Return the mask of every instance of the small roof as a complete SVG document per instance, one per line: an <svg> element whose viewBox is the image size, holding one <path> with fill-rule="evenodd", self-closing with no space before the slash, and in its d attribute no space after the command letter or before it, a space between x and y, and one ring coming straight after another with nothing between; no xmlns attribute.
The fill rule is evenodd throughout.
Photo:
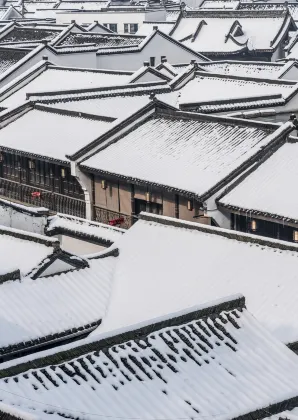
<svg viewBox="0 0 298 420"><path fill-rule="evenodd" d="M69 236L80 238L101 244L107 245L111 245L121 237L126 231L126 230L104 224L91 221L77 217L58 213L56 215L49 218L45 231L46 234L50 236L60 234L71 235Z"/></svg>
<svg viewBox="0 0 298 420"><path fill-rule="evenodd" d="M297 267L298 259L298 245L262 237L170 218L146 214L141 214L139 219L118 242L119 258L114 274L113 290L105 319L99 331L103 332L124 328L205 302L221 298L226 295L241 292L246 296L247 304L254 316L279 339L285 343L298 342L298 318L297 313L298 277ZM127 311L128 306L134 310Z"/></svg>
<svg viewBox="0 0 298 420"><path fill-rule="evenodd" d="M229 61L219 61L217 62L203 63L199 65L204 68L204 69L213 73L216 73L228 75L233 75L254 77L267 78L279 78L284 69L284 68L288 64L284 63L268 62L263 62Z"/></svg>
<svg viewBox="0 0 298 420"><path fill-rule="evenodd" d="M1 251L0 256L0 277L18 270L20 270L21 275L26 275L38 266L44 260L53 254L56 248L59 247L59 241L55 238L49 238L39 235L12 228L1 226L0 231L0 247Z"/></svg>
<svg viewBox="0 0 298 420"><path fill-rule="evenodd" d="M44 40L50 41L57 37L61 31L61 29L53 30L55 29L47 29L32 27L23 27L19 25L17 26L15 25L7 34L5 30L3 36L0 35L0 44L17 43L30 41L31 42L40 42Z"/></svg>
<svg viewBox="0 0 298 420"><path fill-rule="evenodd" d="M32 68L10 83L0 90L0 101L1 99L1 93L5 91L5 98L1 103L1 108L8 108L19 104L26 100L26 94L29 93L33 94L43 92L47 95L47 92L57 92L62 91L92 88L125 84L129 82L131 74L119 71L99 70L70 68L66 67L60 67L48 64L41 72L37 70L34 78L26 78L27 74L32 72ZM9 97L9 90L11 93Z"/></svg>
<svg viewBox="0 0 298 420"><path fill-rule="evenodd" d="M102 34L87 32L89 33L71 33L69 34L54 46L66 46L75 45L94 44L100 48L117 47L133 46L137 46L144 40L143 36L128 35L108 34Z"/></svg>
<svg viewBox="0 0 298 420"><path fill-rule="evenodd" d="M109 419L113 417L157 419L176 418L193 419L199 414L203 418L219 417L223 420L244 416L262 419L265 413L277 413L297 399L298 377L297 356L266 331L244 307L244 299L239 296L186 309L178 313L167 314L163 319L151 320L140 326L136 325L119 333L115 332L92 341L85 340L75 347L68 346L66 352L58 351L33 356L28 363L11 365L0 371L1 412L22 420L33 418L46 419L74 416L78 419L91 419L94 413Z"/></svg>
<svg viewBox="0 0 298 420"><path fill-rule="evenodd" d="M90 142L98 137L109 128L111 124L111 120L95 118L94 116L80 116L76 113L63 113L49 107L35 105L32 109L32 105L28 105L28 109L24 114L16 115L14 120L1 129L0 144L0 148L22 152L29 155L67 162L66 154L74 153ZM4 114L2 112L2 119Z"/></svg>
<svg viewBox="0 0 298 420"><path fill-rule="evenodd" d="M282 145L275 153L264 160L245 176L244 179L240 179L235 185L232 185L228 192L219 200L220 204L229 209L237 209L252 214L267 215L286 222L298 223L298 201L293 190L293 180L297 179L298 175L297 161L298 157L298 143L293 140Z"/></svg>
<svg viewBox="0 0 298 420"><path fill-rule="evenodd" d="M281 127L277 125L265 125L255 122L248 126L246 121L229 118L205 116L201 114L187 113L172 110L168 111L159 108L158 101L155 112L148 113L148 117L131 128L127 133L122 131L122 137L116 141L112 140L109 144L109 138L105 135L105 142L99 151L82 163L82 167L102 173L116 174L126 179L137 180L146 184L157 185L186 193L200 199L210 194L212 190L248 161L264 147L271 143L274 138L291 129L292 123L287 123Z"/></svg>
<svg viewBox="0 0 298 420"><path fill-rule="evenodd" d="M179 104L205 104L209 102L228 100L230 104L240 99L244 99L255 98L259 96L272 95L279 95L286 100L294 95L298 90L298 83L295 81L291 81L271 79L251 78L239 76L229 76L217 74L211 74L203 72L197 72L195 77L180 89L181 95L179 100Z"/></svg>
<svg viewBox="0 0 298 420"><path fill-rule="evenodd" d="M0 313L0 356L27 349L35 345L44 344L58 338L65 338L85 329L90 331L98 326L105 312L110 292L112 274L116 259L113 255L102 258L89 259L87 267L33 280L29 277L23 278L19 281L8 281L0 285L1 302ZM26 258L35 251L29 248L26 252ZM25 254L18 250L18 257Z"/></svg>

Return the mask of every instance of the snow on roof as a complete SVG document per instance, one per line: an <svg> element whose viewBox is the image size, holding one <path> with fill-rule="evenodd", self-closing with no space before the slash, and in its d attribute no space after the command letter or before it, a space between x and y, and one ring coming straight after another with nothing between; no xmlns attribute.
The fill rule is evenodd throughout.
<svg viewBox="0 0 298 420"><path fill-rule="evenodd" d="M108 1L93 1L95 0L90 1L86 0L87 1L64 1L60 2L56 8L58 10L92 10L90 11L100 10L106 7L108 3Z"/></svg>
<svg viewBox="0 0 298 420"><path fill-rule="evenodd" d="M204 0L200 7L202 9L226 9L233 10L238 8L240 1L238 0Z"/></svg>
<svg viewBox="0 0 298 420"><path fill-rule="evenodd" d="M180 12L180 10L166 10L166 21L171 21L169 22L176 21L178 19Z"/></svg>
<svg viewBox="0 0 298 420"><path fill-rule="evenodd" d="M199 73L198 71L195 78L188 82L184 87L180 89L181 95L179 101L180 104L196 103L209 102L221 100L228 100L232 103L232 100L243 99L259 96L280 94L285 99L289 98L298 88L298 84L293 81L262 79L244 78L230 76L210 75L207 73Z"/></svg>
<svg viewBox="0 0 298 420"><path fill-rule="evenodd" d="M269 135L278 126L266 127L261 125L251 126L244 126L240 120L206 117L199 114L174 112L170 115L159 110L129 132L124 134L117 142L112 142L82 163L84 167L106 173L117 174L122 177L141 180L146 183L162 185L191 193L198 197L205 195L241 165L251 158L263 147L269 144L281 128Z"/></svg>
<svg viewBox="0 0 298 420"><path fill-rule="evenodd" d="M263 162L244 179L238 184L233 189L220 199L220 203L229 208L238 208L244 211L251 212L259 212L268 214L268 216L273 215L286 221L290 219L296 223L298 222L298 201L296 201L296 196L292 189L293 180L297 179L298 175L297 161L298 157L298 143L293 142L283 144L272 156Z"/></svg>
<svg viewBox="0 0 298 420"><path fill-rule="evenodd" d="M26 100L26 94L31 93L50 92L82 89L125 84L129 81L130 75L122 73L84 69L66 68L60 67L48 66L44 71L36 76L33 80L29 80L25 85L23 83L17 91L15 85L15 79L10 83L12 94L7 97L7 84L5 87L5 92L6 99L2 101L0 106L4 108L8 108L19 104Z"/></svg>
<svg viewBox="0 0 298 420"><path fill-rule="evenodd" d="M285 25L286 16L280 13L278 15L268 16L261 13L255 13L251 16L246 16L245 13L234 11L231 15L227 12L221 16L219 11L212 15L202 11L203 14L188 12L188 16L181 19L171 35L177 40L183 40L188 37L183 43L194 50L203 53L225 53L240 51L247 48L250 50L272 50L272 43ZM235 22L240 23L243 35L238 36L227 36ZM199 25L202 25L198 32Z"/></svg>
<svg viewBox="0 0 298 420"><path fill-rule="evenodd" d="M14 27L11 31L2 37L0 37L0 44L10 43L15 42L21 42L30 41L34 42L43 40L47 40L49 41L54 39L61 31L60 29L55 30L53 29L50 30L46 29L37 29L34 27L30 28L26 27Z"/></svg>
<svg viewBox="0 0 298 420"><path fill-rule="evenodd" d="M159 30L167 34L171 33L170 32L173 28L175 24L174 20L173 22L143 22L143 23L139 28L137 34L138 35L147 36L151 34L154 26L157 26Z"/></svg>
<svg viewBox="0 0 298 420"><path fill-rule="evenodd" d="M59 213L49 218L46 230L46 234L54 234L56 235L58 231L65 234L70 233L76 236L81 237L86 237L103 242L110 244L112 244L122 236L122 234L126 232L126 230L100 223L95 222L80 218Z"/></svg>
<svg viewBox="0 0 298 420"><path fill-rule="evenodd" d="M282 70L285 65L284 63L256 62L222 61L217 62L202 63L202 67L208 71L228 75L234 75L255 77L266 78L278 78Z"/></svg>
<svg viewBox="0 0 298 420"><path fill-rule="evenodd" d="M141 340L135 331L95 342L73 352L68 350L66 361L64 355L49 356L48 360L36 359L22 366L18 365L10 370L10 377L0 379L0 395L3 403L17 408L18 419L22 410L41 419L75 416L79 419L92 419L95 413L106 418L134 418L159 419L177 418L190 419L198 417L207 418L217 417L226 420L257 411L261 415L269 411L271 405L297 396L298 374L297 356L267 332L243 306L243 302L238 298L238 304L224 301L218 306L202 309L192 308L174 318L175 314L171 314L165 322L142 329ZM275 412L283 409L283 404L279 404Z"/></svg>
<svg viewBox="0 0 298 420"><path fill-rule="evenodd" d="M22 276L25 275L32 271L36 267L46 258L51 255L52 255L55 249L59 244L57 238L49 238L37 234L33 234L16 229L0 226L0 247L1 251L0 256L0 275L11 273L19 269Z"/></svg>
<svg viewBox="0 0 298 420"><path fill-rule="evenodd" d="M150 103L149 93L153 90L151 88L150 92L144 92L143 95L125 95L109 96L100 98L88 99L64 102L59 102L51 104L52 107L74 111L119 119L122 119L134 113L146 105ZM170 105L174 106L177 104L179 92L169 92L171 93L156 94L156 98Z"/></svg>
<svg viewBox="0 0 298 420"><path fill-rule="evenodd" d="M50 9L54 7L57 3L57 1L33 1L31 2L25 2L25 4L24 5L27 11L27 12L31 13L36 12L37 9Z"/></svg>
<svg viewBox="0 0 298 420"><path fill-rule="evenodd" d="M297 314L298 276L296 268L298 261L298 246L283 242L218 228L206 227L197 223L147 215L148 220L138 220L117 243L119 250L119 258L114 274L113 288L106 317L99 331L103 332L127 327L136 323L162 316L198 304L223 297L230 294L241 293L245 295L248 307L256 318L279 339L286 343L296 342L298 338L298 319ZM128 306L134 310L127 311Z"/></svg>
<svg viewBox="0 0 298 420"><path fill-rule="evenodd" d="M4 73L6 71L14 65L20 60L26 56L29 52L30 51L13 49L0 48L0 74Z"/></svg>
<svg viewBox="0 0 298 420"><path fill-rule="evenodd" d="M65 115L49 108L35 106L35 108L20 116L1 129L0 143L0 147L16 150L27 153L31 155L46 157L63 161L67 161L66 154L71 154L86 145L108 129L111 123L103 120L92 119L89 117L80 117L76 115Z"/></svg>
<svg viewBox="0 0 298 420"><path fill-rule="evenodd" d="M0 349L0 355L9 351L8 346L22 345L27 348L33 345L32 341L67 332L70 336L76 329L93 324L98 325L105 312L110 291L112 275L116 258L111 256L103 258L88 260L90 267L58 274L53 276L40 278L33 280L27 277L17 281L9 281L0 285L1 302L0 309ZM36 253L33 248L18 250L18 256L26 254L26 258L21 258L25 260L30 259L31 254ZM1 249L7 245L3 243Z"/></svg>
<svg viewBox="0 0 298 420"><path fill-rule="evenodd" d="M85 44L94 44L102 48L107 47L115 47L136 46L140 44L145 38L141 36L128 35L108 34L101 34L93 33L87 32L89 33L71 33L67 36L60 42L56 45L62 46L66 46L78 44L80 45Z"/></svg>

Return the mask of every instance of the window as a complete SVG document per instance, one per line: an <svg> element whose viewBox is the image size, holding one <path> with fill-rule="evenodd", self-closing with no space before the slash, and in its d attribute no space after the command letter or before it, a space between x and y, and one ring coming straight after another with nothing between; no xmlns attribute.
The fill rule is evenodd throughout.
<svg viewBox="0 0 298 420"><path fill-rule="evenodd" d="M114 32L117 32L117 24L113 23L112 23L110 24L109 25L109 29Z"/></svg>
<svg viewBox="0 0 298 420"><path fill-rule="evenodd" d="M155 57L150 57L150 66L154 67L155 65Z"/></svg>
<svg viewBox="0 0 298 420"><path fill-rule="evenodd" d="M138 24L124 24L124 33L126 33L135 34L138 30Z"/></svg>
<svg viewBox="0 0 298 420"><path fill-rule="evenodd" d="M142 212L149 212L155 214L162 215L162 204L156 203L149 202L151 203L149 203L144 200L139 199L135 199L135 214L138 214Z"/></svg>

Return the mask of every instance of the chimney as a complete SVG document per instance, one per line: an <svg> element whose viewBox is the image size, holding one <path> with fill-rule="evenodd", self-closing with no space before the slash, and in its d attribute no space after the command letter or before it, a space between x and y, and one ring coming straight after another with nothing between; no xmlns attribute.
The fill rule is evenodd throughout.
<svg viewBox="0 0 298 420"><path fill-rule="evenodd" d="M71 20L71 24L75 24L76 22L76 20Z"/></svg>
<svg viewBox="0 0 298 420"><path fill-rule="evenodd" d="M151 92L149 96L149 99L153 101L155 100L155 93L153 92Z"/></svg>
<svg viewBox="0 0 298 420"><path fill-rule="evenodd" d="M194 59L193 58L190 62L191 66L192 65L196 64L196 60Z"/></svg>
<svg viewBox="0 0 298 420"><path fill-rule="evenodd" d="M94 20L94 23L98 24L98 20Z"/></svg>
<svg viewBox="0 0 298 420"><path fill-rule="evenodd" d="M42 56L42 59L46 61L48 60L48 56L44 56L46 55Z"/></svg>
<svg viewBox="0 0 298 420"><path fill-rule="evenodd" d="M162 57L161 60L162 64L163 63L167 62L167 58L166 57Z"/></svg>
<svg viewBox="0 0 298 420"><path fill-rule="evenodd" d="M48 44L48 40L42 40L42 42L46 47Z"/></svg>
<svg viewBox="0 0 298 420"><path fill-rule="evenodd" d="M149 67L149 62L147 61L146 60L143 64L144 67Z"/></svg>
<svg viewBox="0 0 298 420"><path fill-rule="evenodd" d="M156 25L154 25L153 28L153 30L158 30L158 26Z"/></svg>

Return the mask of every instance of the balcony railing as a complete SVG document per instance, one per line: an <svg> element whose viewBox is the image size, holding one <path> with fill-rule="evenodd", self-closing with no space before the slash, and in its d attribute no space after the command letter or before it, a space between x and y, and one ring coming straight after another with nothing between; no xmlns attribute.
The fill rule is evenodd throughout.
<svg viewBox="0 0 298 420"><path fill-rule="evenodd" d="M94 219L95 221L126 229L130 228L137 219L137 217L136 216L132 216L102 208L100 207L94 206Z"/></svg>
<svg viewBox="0 0 298 420"><path fill-rule="evenodd" d="M8 198L32 205L45 207L53 211L85 218L86 214L85 202L84 201L46 190L23 184L3 178L0 178L0 195Z"/></svg>

